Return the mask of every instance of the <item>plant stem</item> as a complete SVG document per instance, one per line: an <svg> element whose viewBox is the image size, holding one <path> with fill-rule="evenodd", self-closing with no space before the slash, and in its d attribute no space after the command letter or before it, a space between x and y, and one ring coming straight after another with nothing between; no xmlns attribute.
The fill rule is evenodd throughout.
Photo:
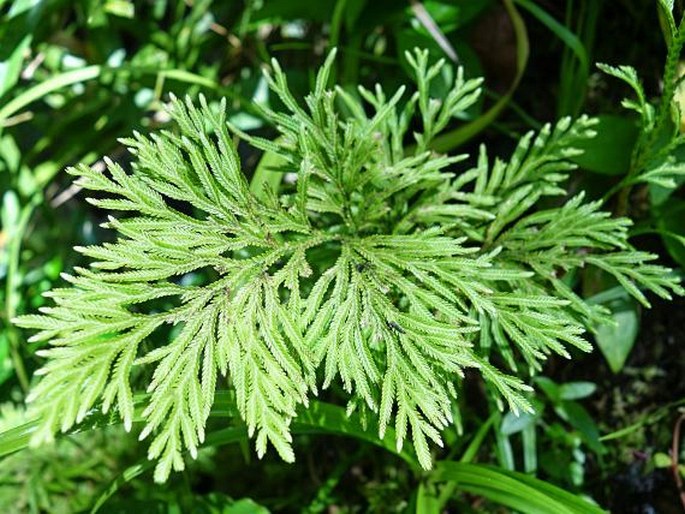
<svg viewBox="0 0 685 514"><path fill-rule="evenodd" d="M679 453L680 431L682 423L685 419L685 413L681 413L676 423L673 434L671 453L672 464L671 467L672 471L679 494L680 499L683 506L685 509L685 492L683 489L683 483L679 469Z"/></svg>

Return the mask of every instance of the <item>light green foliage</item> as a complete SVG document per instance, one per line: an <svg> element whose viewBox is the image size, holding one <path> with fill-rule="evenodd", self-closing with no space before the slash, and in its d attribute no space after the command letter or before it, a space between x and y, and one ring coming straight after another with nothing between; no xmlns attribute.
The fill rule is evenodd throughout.
<svg viewBox="0 0 685 514"><path fill-rule="evenodd" d="M130 173L108 160L108 175L83 166L70 170L84 188L99 193L91 202L106 209L131 213L107 222L119 235L115 242L78 249L92 259L92 266L65 277L72 286L49 293L56 305L15 321L21 326L40 330L31 340L51 343L41 354L48 359L28 399L42 420L33 442L49 441L56 430L68 431L96 408L116 410L129 430L133 421L133 391L147 388L149 394L141 437L153 437L148 457L159 460L154 479L164 481L172 469L183 469L183 450L195 456L203 438L219 375L232 385L237 409L262 456L270 443L285 461L294 460L289 424L317 391L338 380L349 394L349 409L373 414L380 437L393 424L398 448L410 437L422 466L431 467L429 440L441 445L441 430L451 423L463 370L474 367L513 411L531 409L521 392L530 390L521 379L505 374L489 362L494 349L515 369L515 353L535 370L550 352L567 356L567 346L590 349L582 334L586 324L605 313L587 305L561 279L567 270L591 264L612 273L633 295L645 303L642 287L664 297L682 290L666 268L644 264L654 256L633 250L627 242L627 219L614 219L578 194L558 208L534 212L540 198L556 196L563 202L563 183L578 141L593 135L591 118L566 119L522 139L508 162L489 159L484 148L473 169L458 164L465 156L436 155L429 150L432 138L478 98L480 80L466 80L459 70L452 92L443 100L429 97L429 85L443 63L429 66L427 53L418 51L407 57L417 75L418 91L407 98L403 88L389 96L380 87L355 93L326 88L334 53L326 61L304 106L290 92L285 76L275 61L268 83L285 105L286 112L263 111L281 135L274 141L248 136L226 122L224 103L218 109L173 99L170 112L179 129L124 140L137 159ZM294 183L284 181L280 191L251 192L240 165L232 135L238 134L254 147L283 156L283 171L297 174ZM150 335L173 325L170 343L151 348ZM191 285L183 276L202 270L205 282ZM409 129L416 127L413 150L406 150Z"/></svg>

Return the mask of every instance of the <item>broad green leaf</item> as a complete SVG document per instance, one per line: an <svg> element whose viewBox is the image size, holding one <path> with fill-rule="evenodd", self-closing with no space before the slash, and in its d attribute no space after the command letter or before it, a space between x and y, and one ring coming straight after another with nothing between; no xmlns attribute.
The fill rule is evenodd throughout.
<svg viewBox="0 0 685 514"><path fill-rule="evenodd" d="M584 442L595 452L599 454L603 453L604 449L600 441L599 431L595 422L585 408L577 402L571 401L563 401L559 407L557 407L557 412L572 426L579 431Z"/></svg>
<svg viewBox="0 0 685 514"><path fill-rule="evenodd" d="M671 257L682 266L685 267L685 221L685 201L675 198L671 198L655 210L656 222L658 228L661 232L662 239Z"/></svg>
<svg viewBox="0 0 685 514"><path fill-rule="evenodd" d="M560 397L564 400L575 400L585 398L593 394L597 390L597 385L592 382L578 381L580 382L568 382L560 385Z"/></svg>
<svg viewBox="0 0 685 514"><path fill-rule="evenodd" d="M103 67L96 65L66 72L52 77L25 91L0 108L0 126L10 117L26 106L50 93L70 85L95 79L100 75Z"/></svg>
<svg viewBox="0 0 685 514"><path fill-rule="evenodd" d="M450 462L438 462L432 479L436 481L444 480L456 482L456 490L479 496L513 509L524 514L599 514L605 511L581 497L572 494L560 488L522 473L504 470L487 465Z"/></svg>
<svg viewBox="0 0 685 514"><path fill-rule="evenodd" d="M434 486L433 486L422 481L417 488L414 500L414 508L413 512L416 514L439 514L441 510L440 500L435 493Z"/></svg>
<svg viewBox="0 0 685 514"><path fill-rule="evenodd" d="M269 188L274 192L278 192L284 173L278 169L287 163L286 159L282 156L274 152L266 151L261 158L252 178L250 184L250 189L258 198L263 198L265 194L265 187Z"/></svg>
<svg viewBox="0 0 685 514"><path fill-rule="evenodd" d="M632 349L638 334L639 322L638 304L626 294L623 299L611 302L607 305L612 311L613 324L601 324L596 327L595 337L598 345L610 368L615 373L620 373Z"/></svg>
<svg viewBox="0 0 685 514"><path fill-rule="evenodd" d="M520 413L518 416L511 412L507 412L503 418L500 430L504 435L511 435L520 432L530 426L534 425L538 416L536 414L526 413Z"/></svg>
<svg viewBox="0 0 685 514"><path fill-rule="evenodd" d="M527 473L536 473L538 465L537 448L537 429L535 424L530 424L522 429L522 439L523 453L524 471Z"/></svg>
<svg viewBox="0 0 685 514"><path fill-rule="evenodd" d="M9 57L3 61L0 61L0 97L11 89L17 82L21 73L21 68L24 60L25 54L29 47L32 39L28 34L15 48Z"/></svg>
<svg viewBox="0 0 685 514"><path fill-rule="evenodd" d="M558 404L561 400L561 390L559 384L558 384L547 377L541 376L535 378L535 383L545 394L554 405Z"/></svg>
<svg viewBox="0 0 685 514"><path fill-rule="evenodd" d="M631 118L613 115L602 115L598 117L599 122L594 128L597 133L596 137L585 140L577 146L585 152L573 158L574 162L583 168L593 172L608 175L623 175L628 172L631 162L631 151L637 140L639 128L635 120Z"/></svg>

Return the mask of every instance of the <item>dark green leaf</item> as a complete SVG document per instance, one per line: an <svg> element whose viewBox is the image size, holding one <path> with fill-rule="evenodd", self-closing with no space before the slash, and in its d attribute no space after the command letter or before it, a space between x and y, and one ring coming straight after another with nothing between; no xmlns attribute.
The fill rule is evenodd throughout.
<svg viewBox="0 0 685 514"><path fill-rule="evenodd" d="M586 140L577 146L585 152L573 159L578 165L592 172L608 175L623 175L627 173L630 167L631 159L631 152L640 131L635 120L631 118L612 115L600 115L598 124L595 128L597 134L596 138Z"/></svg>
<svg viewBox="0 0 685 514"><path fill-rule="evenodd" d="M624 291L622 298L606 304L611 310L614 324L605 323L596 327L595 337L598 345L610 368L615 373L620 372L624 365L636 340L639 326L639 316L637 303Z"/></svg>

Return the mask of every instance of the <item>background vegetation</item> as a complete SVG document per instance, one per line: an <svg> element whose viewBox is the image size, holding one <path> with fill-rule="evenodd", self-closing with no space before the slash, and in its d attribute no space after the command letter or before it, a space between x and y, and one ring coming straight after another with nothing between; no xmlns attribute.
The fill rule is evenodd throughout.
<svg viewBox="0 0 685 514"><path fill-rule="evenodd" d="M508 155L522 133L565 115L599 115L598 137L588 144L568 187L608 200L615 213L632 217L635 246L658 253L671 267L685 266L685 193L679 182L625 187L636 165L632 151L641 136L639 122L620 105L630 88L597 69L595 62L636 67L649 99L658 98L670 82L663 76L668 30L658 2L639 0L434 0L404 2L389 0L144 1L0 1L0 219L0 368L1 428L15 435L23 420L23 400L41 359L24 334L8 321L17 315L37 311L46 301L42 293L61 283L60 273L84 262L71 246L98 243L111 236L100 228L105 215L84 201L64 169L81 161L103 170L103 154L125 164L130 158L116 138L165 126L170 121L162 108L170 94L228 98L229 120L240 129L269 138L274 134L253 106L275 106L260 70L273 56L279 59L297 96L305 96L328 49L338 47L333 79L347 88L381 82L388 91L410 80L404 51L418 46L465 68L467 77L485 76L485 99L437 140L439 150L476 153L484 141L492 154ZM52 447L13 452L15 438L0 441L5 458L0 466L0 510L4 512L215 512L502 512L501 494L510 509L519 510L558 493L526 477L536 477L594 501L612 512L680 512L684 507L675 482L682 474L679 434L675 429L685 397L685 301L669 303L650 297L654 309L646 311L603 274L585 272L572 279L583 296L610 308L618 324L597 327L597 351L568 360L552 358L534 381L536 414L514 417L487 404L477 384L466 382L464 436L448 429L440 458L455 464L439 471L451 487L438 486L395 454L358 439L319 433L314 424L295 439L297 463L285 464L270 454L257 461L244 441L230 446L221 438L207 444L190 468L153 487L144 447L115 426L62 438ZM245 149L241 157L248 177L257 171L261 155ZM479 479L466 472L468 463L490 464ZM504 486L489 491L483 484L493 479Z"/></svg>

